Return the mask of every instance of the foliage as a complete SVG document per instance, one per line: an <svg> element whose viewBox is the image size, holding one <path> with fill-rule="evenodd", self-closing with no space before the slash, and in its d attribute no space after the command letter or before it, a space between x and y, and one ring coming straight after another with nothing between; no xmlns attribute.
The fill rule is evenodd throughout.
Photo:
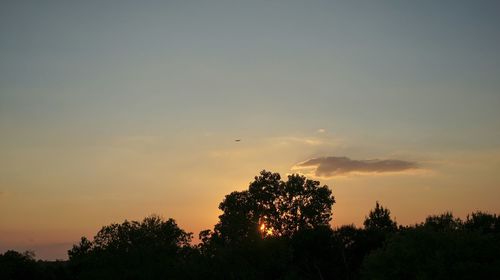
<svg viewBox="0 0 500 280"><path fill-rule="evenodd" d="M36 267L36 263L34 259L34 253L28 251L21 253L12 250L8 250L4 254L0 254L0 279L32 279L37 275Z"/></svg>
<svg viewBox="0 0 500 280"><path fill-rule="evenodd" d="M348 225L332 229L330 225L334 198L329 188L299 175L290 175L284 182L278 173L262 171L249 186L248 190L234 192L226 196L219 207L223 212L213 230L205 230L199 233L200 244L191 245L192 234L180 229L173 219L164 220L156 216L150 216L141 221L130 221L104 226L91 240L84 237L68 251L69 260L52 262L34 260L34 254L29 252L21 253L10 251L0 254L0 279L12 280L21 279L61 280L66 279L349 279L500 279L500 216L481 212L470 213L465 220L457 219L450 213L430 216L420 224L398 228L389 211L377 202L366 217L362 228Z"/></svg>
<svg viewBox="0 0 500 280"><path fill-rule="evenodd" d="M440 215L434 215L427 217L425 221L424 226L435 231L453 231L461 229L463 225L462 221L458 218L454 218L452 213L451 212L447 212Z"/></svg>
<svg viewBox="0 0 500 280"><path fill-rule="evenodd" d="M248 190L230 193L218 207L224 212L219 218L219 222L213 230L218 239L227 244L234 243L238 244L247 241L256 240L263 236L283 236L290 237L299 231L328 225L331 219L332 204L336 201L327 186L321 186L318 181L309 180L299 174L289 175L287 181L282 181L279 174L263 170L250 184Z"/></svg>
<svg viewBox="0 0 500 280"><path fill-rule="evenodd" d="M497 224L498 218L494 215L478 212L472 214L471 218L464 224L450 213L445 213L441 215L429 216L423 224L402 229L398 233L391 236L384 247L373 252L364 260L363 273L366 279L500 279L500 236L493 226Z"/></svg>
<svg viewBox="0 0 500 280"><path fill-rule="evenodd" d="M385 208L378 203L380 202L377 201L374 209L370 211L368 217L365 218L364 225L365 229L370 230L391 232L396 230L397 226L396 222L391 219L389 209Z"/></svg>
<svg viewBox="0 0 500 280"><path fill-rule="evenodd" d="M477 231L483 233L491 233L500 234L500 217L494 214L490 214L479 211L467 216L466 220L463 224L464 229L472 231Z"/></svg>
<svg viewBox="0 0 500 280"><path fill-rule="evenodd" d="M178 274L178 269L190 248L191 234L186 232L179 228L173 219L163 220L157 216L146 217L142 222L134 221L125 221L121 224L111 224L102 228L91 241L83 237L78 245L74 245L72 249L68 251L69 258L73 272L82 279L116 278L125 279L152 279L159 276L172 276Z"/></svg>

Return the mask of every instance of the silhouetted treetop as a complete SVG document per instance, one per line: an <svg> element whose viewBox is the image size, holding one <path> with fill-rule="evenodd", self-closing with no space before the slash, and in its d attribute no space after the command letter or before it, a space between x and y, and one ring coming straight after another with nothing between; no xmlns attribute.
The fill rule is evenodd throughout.
<svg viewBox="0 0 500 280"><path fill-rule="evenodd" d="M69 252L69 261L35 261L31 252L22 253L11 251L0 253L0 279L23 280L47 280L170 279L345 279L349 280L366 279L500 279L500 242L499 219L498 215L481 212L471 213L464 222L448 213L428 217L425 222L411 226L399 226L391 219L389 210L377 203L366 217L364 229L349 225L333 229L329 225L334 198L326 186L320 187L318 182L308 180L299 175L289 175L287 181L282 181L279 174L263 171L250 185L248 190L230 193L220 205L224 212L214 231L204 230L199 235L201 243L197 245L188 245L192 235L180 229L173 219L164 220L156 216L150 216L141 221L127 221L102 227L92 240L83 237Z"/></svg>
<svg viewBox="0 0 500 280"><path fill-rule="evenodd" d="M175 279L345 279L349 280L372 279L500 279L500 219L498 215L481 212L470 213L464 221L454 217L451 213L429 216L424 222L409 226L397 226L388 209L380 205L378 201L365 218L363 229L352 225L331 229L332 207L336 200L327 186L298 174L289 175L284 181L279 174L264 170L250 182L247 190L231 192L218 206L223 212L213 230L204 230L199 233L200 244L190 245L192 234L180 229L173 219L165 220L155 215L147 217L141 221L127 221L103 226L92 239L82 238L68 253L69 261L34 261L32 252L20 253L11 250L0 255L0 279L23 280L31 279L48 280L85 280L132 279L136 280Z"/></svg>
<svg viewBox="0 0 500 280"><path fill-rule="evenodd" d="M461 229L463 226L463 222L458 218L454 218L453 214L451 212L447 212L439 215L432 215L427 217L424 224L425 227L433 230L440 231L451 231Z"/></svg>
<svg viewBox="0 0 500 280"><path fill-rule="evenodd" d="M310 180L299 174L289 175L287 181L283 181L279 174L263 170L250 184L248 190L228 194L219 207L224 213L219 216L219 222L215 227L215 233L226 242L236 242L248 239L257 238L261 236L291 236L298 231L328 225L332 217L332 207L335 201L331 191L326 185L321 186L318 181Z"/></svg>
<svg viewBox="0 0 500 280"><path fill-rule="evenodd" d="M79 245L75 245L68 253L70 257L94 251L127 252L134 250L153 250L158 247L164 250L174 251L183 246L188 246L191 239L191 234L186 232L179 228L173 219L169 219L164 222L159 216L150 216L145 218L142 222L134 221L125 221L121 224L112 224L104 227L97 233L92 242L83 236Z"/></svg>
<svg viewBox="0 0 500 280"><path fill-rule="evenodd" d="M30 251L27 251L23 253L11 250L9 250L4 253L0 255L0 279L36 279L36 263L34 259L34 253Z"/></svg>
<svg viewBox="0 0 500 280"><path fill-rule="evenodd" d="M474 230L479 231L483 233L500 233L500 217L495 214L491 214L478 211L468 215L463 225L465 229L470 230Z"/></svg>
<svg viewBox="0 0 500 280"><path fill-rule="evenodd" d="M363 224L366 229L371 230L392 231L396 230L397 225L395 221L392 220L390 214L390 210L380 205L377 200L374 210L370 210L368 217L366 217Z"/></svg>
<svg viewBox="0 0 500 280"><path fill-rule="evenodd" d="M83 236L78 245L74 245L72 249L68 251L69 258L73 271L80 275L82 279L153 279L160 276L165 278L175 272L170 268L182 261L186 250L189 251L192 235L179 228L173 219L164 220L154 215L145 218L142 222L136 221L125 221L120 224L113 224L103 227L94 237L92 241Z"/></svg>

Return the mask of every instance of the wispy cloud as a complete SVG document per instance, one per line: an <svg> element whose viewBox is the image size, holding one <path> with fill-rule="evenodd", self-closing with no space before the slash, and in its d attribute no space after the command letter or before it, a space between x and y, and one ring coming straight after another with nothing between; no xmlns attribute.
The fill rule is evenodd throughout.
<svg viewBox="0 0 500 280"><path fill-rule="evenodd" d="M318 177L332 177L340 175L345 175L351 173L378 173L401 172L409 170L418 169L419 167L417 163L403 160L389 159L382 160L378 159L360 160L356 160L345 157L320 157L318 158L313 158L297 164L292 168L293 170L312 171L313 174Z"/></svg>
<svg viewBox="0 0 500 280"><path fill-rule="evenodd" d="M308 137L295 136L277 137L269 138L268 140L270 144L279 145L291 145L298 146L296 145L315 146L338 146L340 141L341 140L330 137L322 137L318 135L317 137L312 136Z"/></svg>

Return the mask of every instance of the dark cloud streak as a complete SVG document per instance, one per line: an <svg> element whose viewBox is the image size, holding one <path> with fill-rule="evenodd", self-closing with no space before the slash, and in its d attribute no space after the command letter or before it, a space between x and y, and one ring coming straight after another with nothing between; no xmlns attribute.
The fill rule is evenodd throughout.
<svg viewBox="0 0 500 280"><path fill-rule="evenodd" d="M390 159L382 160L377 159L363 160L354 160L347 157L321 157L307 160L296 165L294 169L304 169L313 168L315 169L314 174L319 177L332 177L338 175L343 175L354 172L363 173L376 173L399 172L418 168L417 163L408 161Z"/></svg>

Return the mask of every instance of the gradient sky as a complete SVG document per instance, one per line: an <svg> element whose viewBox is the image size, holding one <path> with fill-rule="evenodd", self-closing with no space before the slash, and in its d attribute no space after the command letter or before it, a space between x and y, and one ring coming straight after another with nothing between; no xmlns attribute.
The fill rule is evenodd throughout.
<svg viewBox="0 0 500 280"><path fill-rule="evenodd" d="M127 219L140 219L152 213L174 218L182 228L196 233L217 223L219 201L232 190L243 190L260 170L265 169L286 174L300 171L332 187L335 198L333 226L352 223L359 225L377 200L390 209L399 223L410 224L424 220L427 215L450 211L461 217L476 209L500 213L500 1L257 1L178 1L3 1L0 5L0 251L32 249L43 259L66 258L66 250L83 235L92 237L101 226ZM387 162L408 164L391 171L379 167ZM341 171L326 170L340 162L350 165Z"/></svg>

